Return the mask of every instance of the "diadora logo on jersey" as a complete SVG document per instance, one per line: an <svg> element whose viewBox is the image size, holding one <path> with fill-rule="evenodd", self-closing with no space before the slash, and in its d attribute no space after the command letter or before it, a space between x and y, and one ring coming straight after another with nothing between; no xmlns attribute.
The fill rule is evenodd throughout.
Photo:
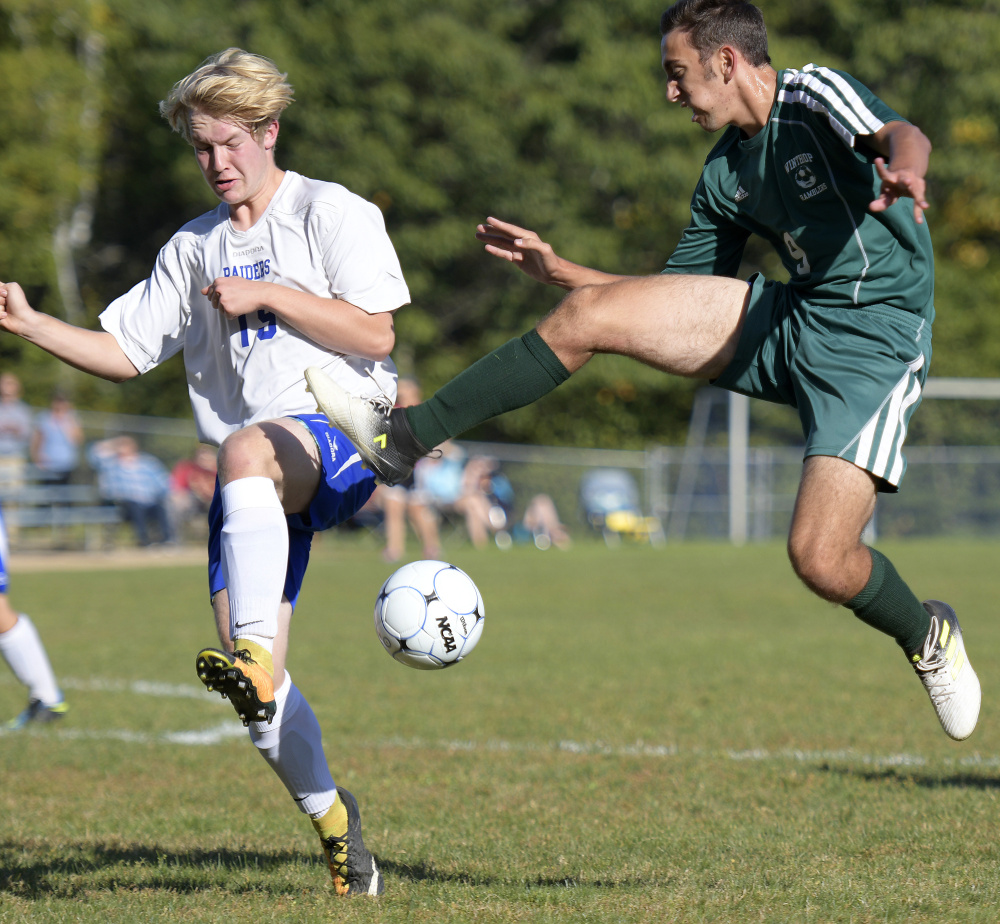
<svg viewBox="0 0 1000 924"><path fill-rule="evenodd" d="M737 203L739 203L746 199L750 194L740 185L739 185L733 200Z"/></svg>
<svg viewBox="0 0 1000 924"><path fill-rule="evenodd" d="M337 446L335 442L329 433L324 434L330 450L331 461L335 461L337 454Z"/></svg>
<svg viewBox="0 0 1000 924"><path fill-rule="evenodd" d="M803 201L807 201L828 188L826 182L821 182L810 165L814 160L814 155L810 153L802 153L785 162L784 167L787 174L791 175L795 182L804 192L798 196Z"/></svg>

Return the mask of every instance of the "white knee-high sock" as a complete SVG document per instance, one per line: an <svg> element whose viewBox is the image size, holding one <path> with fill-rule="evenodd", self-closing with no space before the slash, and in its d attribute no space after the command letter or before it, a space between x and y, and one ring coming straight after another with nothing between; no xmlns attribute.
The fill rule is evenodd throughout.
<svg viewBox="0 0 1000 924"><path fill-rule="evenodd" d="M278 625L278 613L283 594L287 565L289 542L287 522L273 482L267 477L249 477L235 480L222 487L223 523L221 537L221 562L229 598L231 639L251 637L271 652Z"/></svg>
<svg viewBox="0 0 1000 924"><path fill-rule="evenodd" d="M320 726L311 708L286 671L284 681L279 689L275 691L276 713L270 725L266 722L250 723L249 730L251 739L282 782L302 812L316 818L325 813L336 800L337 791L324 754Z"/></svg>
<svg viewBox="0 0 1000 924"><path fill-rule="evenodd" d="M28 687L29 699L41 701L44 706L51 706L62 702L62 696L41 639L31 620L24 614L19 614L17 621L13 627L0 635L0 653L19 681Z"/></svg>

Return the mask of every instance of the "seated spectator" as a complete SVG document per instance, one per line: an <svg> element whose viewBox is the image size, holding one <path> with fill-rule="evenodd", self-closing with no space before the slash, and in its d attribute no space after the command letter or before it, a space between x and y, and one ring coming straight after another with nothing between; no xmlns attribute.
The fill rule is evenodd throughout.
<svg viewBox="0 0 1000 924"><path fill-rule="evenodd" d="M186 526L194 521L204 522L207 528L207 516L214 492L217 474L217 462L215 449L203 444L194 451L193 456L179 460L170 472L169 510L175 535L179 537L183 533Z"/></svg>
<svg viewBox="0 0 1000 924"><path fill-rule="evenodd" d="M468 460L463 473L461 498L455 504L455 508L463 513L470 539L476 548L481 549L486 546L491 534L495 536L497 544L503 548L509 547L511 540L507 529L509 517L513 506L513 490L508 479L500 470L497 459L478 456Z"/></svg>
<svg viewBox="0 0 1000 924"><path fill-rule="evenodd" d="M67 485L79 462L79 448L83 441L83 432L69 398L64 394L58 391L53 394L49 409L38 413L30 446L30 456L43 482L50 485Z"/></svg>
<svg viewBox="0 0 1000 924"><path fill-rule="evenodd" d="M561 522L555 503L548 494L536 494L529 503L520 525L516 531L518 539L532 540L538 549L545 550L553 545L564 550L570 547L571 541L567 529Z"/></svg>
<svg viewBox="0 0 1000 924"><path fill-rule="evenodd" d="M119 507L125 520L133 527L138 545L144 547L152 544L155 531L158 543L171 543L175 541L167 506L169 487L169 475L164 465L152 455L140 451L135 440L128 436L121 436L93 443L88 451L88 460L98 475L98 489L101 497Z"/></svg>
<svg viewBox="0 0 1000 924"><path fill-rule="evenodd" d="M405 482L394 486L379 484L372 499L375 505L382 510L386 544L383 550L383 560L391 563L401 560L405 552L407 525L408 520L422 546L422 556L426 559L438 559L441 553L437 518L430 506L428 494L416 486L416 471ZM404 407L419 403L421 399L420 387L413 378L401 378L398 383L396 407Z"/></svg>

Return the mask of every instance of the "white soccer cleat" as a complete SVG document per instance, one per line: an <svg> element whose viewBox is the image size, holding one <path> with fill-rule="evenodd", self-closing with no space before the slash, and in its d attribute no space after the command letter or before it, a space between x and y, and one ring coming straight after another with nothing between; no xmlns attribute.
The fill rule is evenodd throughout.
<svg viewBox="0 0 1000 924"><path fill-rule="evenodd" d="M953 739L962 740L970 736L976 726L981 706L981 688L979 680L967 657L961 630L954 610L948 604L935 600L929 600L922 603L931 617L931 627L922 649L911 656L912 665L925 687L944 730Z"/></svg>
<svg viewBox="0 0 1000 924"><path fill-rule="evenodd" d="M409 477L417 460L428 453L414 437L404 414L393 414L392 402L386 398L357 397L350 394L334 382L327 374L317 367L310 367L304 372L308 391L312 393L320 410L335 428L340 430L354 443L366 465L386 485L395 485Z"/></svg>

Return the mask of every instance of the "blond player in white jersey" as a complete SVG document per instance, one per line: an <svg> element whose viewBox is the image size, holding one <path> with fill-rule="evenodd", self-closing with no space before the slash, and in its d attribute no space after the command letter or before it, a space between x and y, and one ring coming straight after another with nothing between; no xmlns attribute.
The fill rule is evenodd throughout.
<svg viewBox="0 0 1000 924"><path fill-rule="evenodd" d="M281 114L294 97L291 85L271 61L235 48L212 56L175 86L159 107L166 120L193 146L198 165L221 205L181 228L161 250L150 277L105 308L99 331L75 327L32 310L17 282L0 283L0 328L33 343L71 365L113 381L127 381L182 351L199 438L219 445L217 492L210 511L209 576L220 646L202 649L195 661L203 684L229 698L261 753L318 831L337 894L379 894L384 888L381 872L363 842L357 804L351 793L336 787L324 755L319 724L285 668L289 623L307 563L313 533L349 518L371 495L375 482L348 439L316 411L300 370L317 364L355 395L395 397L395 370L388 356L394 344L393 313L410 298L379 210L342 187L279 169L274 158Z"/></svg>

